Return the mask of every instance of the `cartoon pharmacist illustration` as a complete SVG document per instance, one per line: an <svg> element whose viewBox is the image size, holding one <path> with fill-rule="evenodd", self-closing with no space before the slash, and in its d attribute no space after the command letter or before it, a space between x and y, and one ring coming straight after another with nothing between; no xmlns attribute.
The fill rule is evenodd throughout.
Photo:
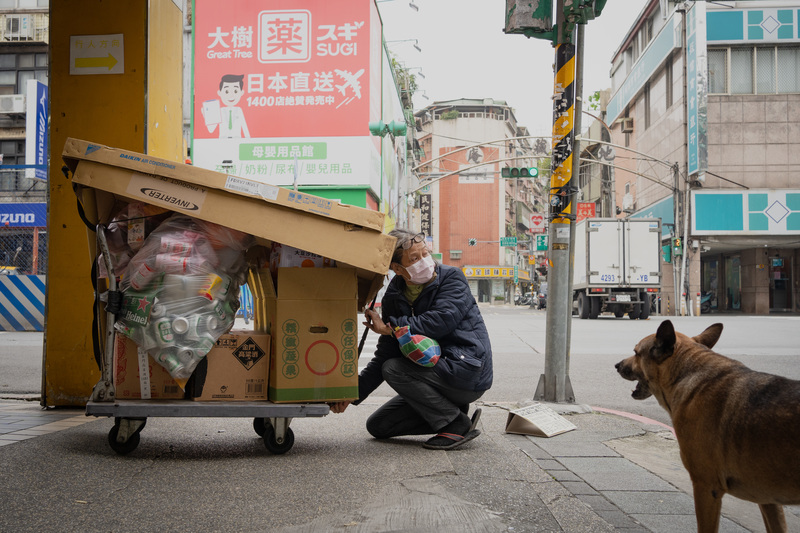
<svg viewBox="0 0 800 533"><path fill-rule="evenodd" d="M221 99L204 101L201 109L208 131L213 132L219 126L219 138L249 138L250 136L242 109L236 106L244 94L243 85L244 75L236 75L229 74L222 76L217 93ZM224 106L220 107L220 100Z"/></svg>

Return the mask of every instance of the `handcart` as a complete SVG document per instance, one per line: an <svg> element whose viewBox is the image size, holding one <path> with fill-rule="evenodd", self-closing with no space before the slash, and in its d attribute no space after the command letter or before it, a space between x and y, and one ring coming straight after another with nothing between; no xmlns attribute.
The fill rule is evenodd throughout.
<svg viewBox="0 0 800 533"><path fill-rule="evenodd" d="M108 272L109 288L107 295L105 337L101 360L101 378L93 390L91 398L86 407L86 416L114 416L115 423L108 435L108 444L118 455L126 455L136 449L140 440L140 435L149 417L232 417L253 418L254 431L263 438L266 448L273 454L287 453L294 445L294 434L289 426L293 418L326 416L331 410L327 403L279 404L268 401L234 402L221 401L210 403L196 402L189 400L117 400L113 380L114 324L116 320L114 302L118 297L116 278L111 262L104 228L101 224L97 228L97 235L100 252Z"/></svg>
<svg viewBox="0 0 800 533"><path fill-rule="evenodd" d="M102 295L96 283L93 341L101 376L86 406L86 415L115 417L115 423L108 436L110 447L122 455L135 450L148 417L253 417L253 426L271 453L282 454L292 448L295 438L289 426L294 417L324 417L331 411L328 403L292 399L285 390L293 387L276 384L273 400L242 401L216 400L211 402L177 399L120 399L115 388L113 367L115 339L114 325L121 308L122 293L117 286L105 230L119 204L140 203L253 236L260 245L279 243L335 261L338 268L322 268L314 274L313 290L308 288L309 269L285 268L289 291L280 296L273 285L270 303L280 307L282 297L299 303L282 307L298 311L289 317L296 327L302 322L304 331L328 340L308 344L322 350L338 341L337 361L339 372L324 374L332 389L349 388L348 397L357 394L358 357L364 340L355 352L356 318L347 317L329 328L305 322L313 315L338 316L340 304L348 306L353 298L358 309L365 308L381 288L394 251L395 239L384 233L385 217L383 213L235 176L88 141L69 138L64 147L65 175L72 171L71 181L79 198L78 211L91 231L97 231L97 251L90 245L93 255L101 257L109 276ZM248 322L252 317L257 330L268 323L273 346L289 346L283 341L302 330L295 328L292 332L269 321L263 303L267 291L258 274L250 288L258 294L245 294L243 316ZM141 349L136 355L148 365L147 354ZM315 301L312 314L303 302ZM286 379L290 373L282 371L275 380ZM282 358L283 370L294 361ZM150 390L150 383L139 383L142 390ZM320 292L317 283L323 284L328 292ZM139 379L147 381L147 371ZM270 318L281 316L278 310Z"/></svg>

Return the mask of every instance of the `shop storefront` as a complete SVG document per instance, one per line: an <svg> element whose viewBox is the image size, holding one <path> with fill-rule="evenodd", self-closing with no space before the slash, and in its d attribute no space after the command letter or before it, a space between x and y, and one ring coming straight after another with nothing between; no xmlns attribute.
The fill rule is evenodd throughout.
<svg viewBox="0 0 800 533"><path fill-rule="evenodd" d="M751 189L744 191L697 191L692 194L694 208L692 234L698 239L702 250L701 281L704 312L738 312L749 314L800 312L800 294L797 283L800 278L800 190L763 190Z"/></svg>
<svg viewBox="0 0 800 533"><path fill-rule="evenodd" d="M523 295L531 290L530 276L528 272L517 269L515 274L515 268L506 266L466 266L461 269L467 278L471 291L477 302L482 303L513 303L514 296L518 289Z"/></svg>

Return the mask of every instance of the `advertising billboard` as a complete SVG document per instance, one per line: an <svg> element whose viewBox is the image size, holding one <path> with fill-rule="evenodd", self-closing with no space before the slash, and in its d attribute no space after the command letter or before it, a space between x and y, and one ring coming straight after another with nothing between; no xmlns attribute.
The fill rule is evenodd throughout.
<svg viewBox="0 0 800 533"><path fill-rule="evenodd" d="M379 16L372 1L331 2L323 0L274 0L268 3L257 0L195 0L194 29L193 110L193 164L276 185L369 185L371 152L376 148L369 134L370 105L382 79L372 71L380 72L381 49Z"/></svg>

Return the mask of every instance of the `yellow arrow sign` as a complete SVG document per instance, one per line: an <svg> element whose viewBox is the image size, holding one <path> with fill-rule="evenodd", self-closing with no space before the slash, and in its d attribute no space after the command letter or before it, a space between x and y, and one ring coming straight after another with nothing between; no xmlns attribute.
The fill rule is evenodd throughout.
<svg viewBox="0 0 800 533"><path fill-rule="evenodd" d="M116 58L109 53L106 57L95 57L75 58L75 68L90 68L107 67L110 71L117 63Z"/></svg>

